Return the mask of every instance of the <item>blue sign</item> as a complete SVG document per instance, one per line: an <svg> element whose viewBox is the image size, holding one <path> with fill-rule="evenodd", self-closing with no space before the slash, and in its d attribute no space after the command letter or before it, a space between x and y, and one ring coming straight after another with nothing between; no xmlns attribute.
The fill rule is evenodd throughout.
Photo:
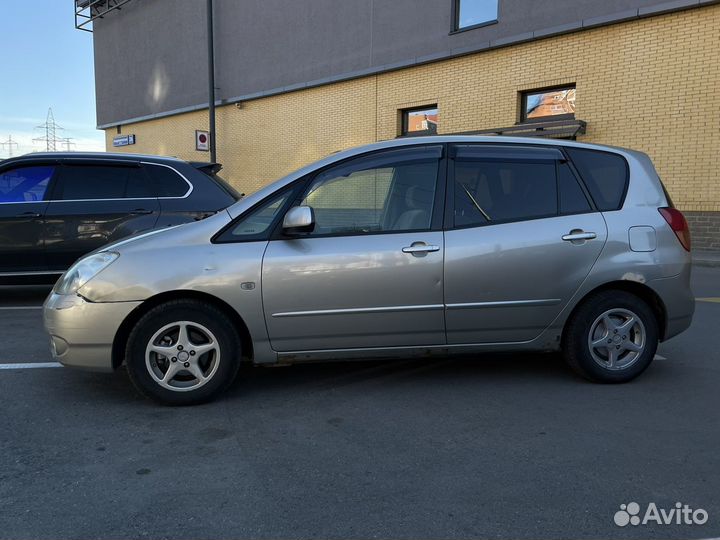
<svg viewBox="0 0 720 540"><path fill-rule="evenodd" d="M113 147L119 147L131 145L135 144L135 134L130 134L128 135L118 135L113 138Z"/></svg>

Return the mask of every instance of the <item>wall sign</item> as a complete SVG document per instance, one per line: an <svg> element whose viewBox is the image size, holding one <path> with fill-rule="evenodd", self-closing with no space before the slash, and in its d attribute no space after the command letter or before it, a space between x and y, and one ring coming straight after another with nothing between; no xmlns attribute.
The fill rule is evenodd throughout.
<svg viewBox="0 0 720 540"><path fill-rule="evenodd" d="M136 136L133 134L126 135L118 135L113 138L113 147L120 147L124 146L133 145L136 143Z"/></svg>
<svg viewBox="0 0 720 540"><path fill-rule="evenodd" d="M210 143L210 135L209 131L197 130L195 131L196 149L198 151L209 151Z"/></svg>

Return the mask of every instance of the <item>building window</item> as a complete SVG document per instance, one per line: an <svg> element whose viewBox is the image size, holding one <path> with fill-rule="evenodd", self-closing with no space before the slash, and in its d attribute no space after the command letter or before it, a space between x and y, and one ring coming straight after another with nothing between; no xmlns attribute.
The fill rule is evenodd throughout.
<svg viewBox="0 0 720 540"><path fill-rule="evenodd" d="M457 31L485 25L497 22L498 18L498 0L454 0L454 26L453 30Z"/></svg>
<svg viewBox="0 0 720 540"><path fill-rule="evenodd" d="M437 134L438 124L438 109L437 105L425 106L427 107L408 109L402 110L402 124L401 135L406 136L433 135Z"/></svg>
<svg viewBox="0 0 720 540"><path fill-rule="evenodd" d="M575 113L576 89L574 85L558 87L548 89L527 91L522 93L521 106L521 122L544 120L574 119Z"/></svg>

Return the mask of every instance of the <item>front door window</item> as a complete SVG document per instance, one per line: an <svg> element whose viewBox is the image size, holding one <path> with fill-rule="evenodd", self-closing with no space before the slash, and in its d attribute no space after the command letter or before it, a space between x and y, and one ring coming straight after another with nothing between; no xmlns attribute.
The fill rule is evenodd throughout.
<svg viewBox="0 0 720 540"><path fill-rule="evenodd" d="M430 229L435 206L437 173L441 146L433 146L386 152L366 158L361 158L323 172L312 182L303 198L301 205L311 206L315 210L316 225L312 236L369 234L387 232L421 231Z"/></svg>

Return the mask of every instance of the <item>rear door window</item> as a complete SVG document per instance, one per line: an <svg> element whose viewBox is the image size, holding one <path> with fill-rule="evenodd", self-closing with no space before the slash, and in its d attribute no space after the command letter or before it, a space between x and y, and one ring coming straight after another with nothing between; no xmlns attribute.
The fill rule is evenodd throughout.
<svg viewBox="0 0 720 540"><path fill-rule="evenodd" d="M557 161L563 156L557 151L475 145L457 148L454 170L454 223L456 227L467 227L497 222L520 221L558 215Z"/></svg>
<svg viewBox="0 0 720 540"><path fill-rule="evenodd" d="M558 165L558 185L560 208L560 214L574 214L588 212L592 210L591 206L575 175L567 162L560 162Z"/></svg>
<svg viewBox="0 0 720 540"><path fill-rule="evenodd" d="M43 201L55 169L55 166L30 166L28 167L21 167L5 171L0 174L0 202L5 203Z"/></svg>
<svg viewBox="0 0 720 540"><path fill-rule="evenodd" d="M626 160L620 155L609 152L570 147L566 147L566 150L580 174L599 210L604 211L611 211L621 208L627 188L629 172Z"/></svg>
<svg viewBox="0 0 720 540"><path fill-rule="evenodd" d="M58 185L53 195L53 199L60 200L98 200L154 197L149 187L147 178L142 168L135 166L95 165L73 165L62 166Z"/></svg>

